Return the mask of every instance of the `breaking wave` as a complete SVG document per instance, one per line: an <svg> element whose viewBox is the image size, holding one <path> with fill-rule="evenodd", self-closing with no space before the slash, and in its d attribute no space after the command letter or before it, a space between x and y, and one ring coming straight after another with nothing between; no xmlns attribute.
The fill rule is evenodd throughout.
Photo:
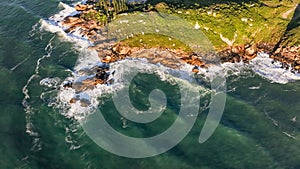
<svg viewBox="0 0 300 169"><path fill-rule="evenodd" d="M179 70L170 69L160 65L149 64L146 60L140 59L126 59L111 64L111 70L116 70L116 73L109 78L114 79L114 84L110 85L101 85L99 84L93 89L77 93L73 88L64 89L60 83L58 95L58 99L60 102L60 108L63 109L62 114L68 117L71 117L77 119L81 119L89 112L93 111L99 104L98 97L103 94L108 94L113 92L122 88L122 81L124 77L124 72L126 72L126 66L131 65L139 65L147 72L155 72L162 80L167 80L169 75L175 76L174 74L180 75L180 78L189 81L194 74L188 73L192 68L192 66L186 64ZM61 25L60 21L67 16L77 15L76 9L63 3L58 4L65 9L46 20L40 20L41 28L39 29L58 34L62 40L72 42L76 48L80 53L76 65L72 71L73 76L66 79L66 81L81 81L89 78L90 74L83 74L77 73L85 69L89 69L100 64L96 50L89 50L88 47L94 45L86 37L82 37L78 29L71 33L67 33L63 30L67 29ZM290 70L281 69L280 63L274 62L269 58L267 54L261 53L248 64L244 63L224 63L219 66L216 66L208 69L200 69L199 74L209 77L215 69L223 69L224 76L227 77L236 75L238 76L245 73L250 77L249 70L258 75L274 83L286 83L300 79L300 75L292 73ZM70 99L74 97L89 102L88 106L82 106L82 102L77 102L73 104L70 104Z"/></svg>
<svg viewBox="0 0 300 169"><path fill-rule="evenodd" d="M287 84L285 83L293 82L299 80L300 80L300 74L292 72L291 69L286 69L282 68L282 66L281 62L275 61L271 58L269 58L269 55L265 53L258 53L257 57L256 57L249 62L251 63L245 63L241 62L237 63L223 63L222 66L223 67L225 71L226 77L231 76L240 76L251 77L253 73L254 74L258 75L272 83Z"/></svg>

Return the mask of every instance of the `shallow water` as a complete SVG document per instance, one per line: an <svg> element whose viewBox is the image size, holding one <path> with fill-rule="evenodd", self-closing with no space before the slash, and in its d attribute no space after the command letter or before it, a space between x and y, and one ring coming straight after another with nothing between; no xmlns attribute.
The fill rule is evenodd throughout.
<svg viewBox="0 0 300 169"><path fill-rule="evenodd" d="M64 40L56 34L40 30L40 19L46 19L60 11L59 1L47 1L35 0L11 1L5 0L0 2L0 67L1 87L0 104L1 108L0 119L0 134L1 142L0 151L2 155L0 159L0 168L121 168L174 168L300 168L299 116L300 108L299 104L300 82L296 80L285 84L280 84L266 78L260 74L255 73L257 69L249 66L243 69L233 70L238 66L234 65L226 65L227 73L227 100L221 123L211 138L203 144L198 144L198 138L208 110L203 111L198 117L193 129L181 143L169 151L158 156L142 159L132 159L117 156L107 152L94 143L85 133L78 122L61 106L57 98L59 86L65 78L71 77L77 60L81 53L75 49L73 44ZM178 93L177 89L167 82L157 83L159 88L166 89L170 100L167 111L159 120L148 125L127 122L127 128L123 128L121 117L117 112L109 95L103 96L99 108L109 123L117 130L125 134L136 137L145 137L154 135L169 127L173 122L178 112ZM149 103L145 98L147 92L137 92L143 90L151 90L153 86L146 85L155 81L160 81L157 77L141 75L137 77L131 87L133 96L137 98L134 102L134 106L144 110ZM46 85L40 82L46 78L51 78L53 83ZM275 79L283 78L280 73ZM73 1L62 1L66 3L73 3Z"/></svg>

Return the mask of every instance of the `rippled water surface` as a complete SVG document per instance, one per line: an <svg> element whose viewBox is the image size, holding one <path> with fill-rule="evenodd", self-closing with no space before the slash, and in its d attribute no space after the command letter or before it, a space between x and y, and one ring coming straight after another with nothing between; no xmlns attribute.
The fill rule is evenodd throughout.
<svg viewBox="0 0 300 169"><path fill-rule="evenodd" d="M0 5L0 92L0 138L1 142L0 147L0 168L63 168L173 168L295 168L300 168L300 118L300 81L295 81L284 84L276 83L266 79L273 70L271 69L261 71L256 67L249 65L242 69L236 69L238 65L225 65L227 72L227 100L221 123L211 138L203 144L198 144L198 138L207 114L206 109L200 114L192 130L181 143L166 153L154 157L142 159L129 159L110 154L95 144L85 133L74 116L69 115L66 108L62 108L57 98L59 86L66 78L71 76L78 57L82 55L71 42L64 41L59 35L41 29L41 19L47 19L61 10L60 1L54 0L47 1L37 0L1 0ZM178 88L167 82L159 82L159 78L154 75L149 76L139 75L131 85L134 106L144 110L149 102L144 98L154 86L150 84L157 80L157 87L166 91L170 99L167 112L157 122L147 125L128 122L126 129L120 116L117 112L109 95L101 97L101 104L99 108L107 120L114 128L122 133L136 137L148 137L161 132L172 124L178 112ZM292 77L288 74L278 73L276 68L278 83ZM267 64L269 62L260 62L256 60L253 65ZM43 83L45 79L52 80L47 84ZM62 1L67 4L75 3L72 1Z"/></svg>

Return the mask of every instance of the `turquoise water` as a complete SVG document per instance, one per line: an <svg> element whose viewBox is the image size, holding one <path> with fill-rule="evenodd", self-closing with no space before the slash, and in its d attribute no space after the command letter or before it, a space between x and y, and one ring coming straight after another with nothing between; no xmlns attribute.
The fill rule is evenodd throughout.
<svg viewBox="0 0 300 169"><path fill-rule="evenodd" d="M227 78L228 91L225 110L220 124L213 136L203 144L198 144L198 138L208 110L203 111L199 116L192 130L181 143L169 151L158 156L142 159L131 159L117 156L107 152L98 146L88 137L75 119L67 118L59 108L55 107L57 91L56 87L46 87L39 84L41 80L48 77L59 77L58 83L62 82L66 77L71 76L69 69L73 69L78 56L71 43L63 42L57 35L39 30L39 19L47 18L59 11L58 1L26 0L13 1L3 0L0 4L0 66L1 90L0 137L1 142L0 151L0 168L31 168L35 169L48 168L81 168L167 168L238 168L300 168L300 137L299 133L300 125L299 120L300 104L300 81L283 84L272 83L249 70L237 75L232 75ZM159 120L147 125L128 122L128 128L122 128L122 123L110 97L101 98L104 104L99 108L110 124L117 130L128 135L138 137L151 136L161 132L172 124L178 112L178 87L165 83L158 83L158 87L165 89L170 100L167 111ZM142 75L137 77L131 87L132 89L149 91L154 86L142 85L152 83L155 77ZM137 96L134 105L141 109L146 109L148 102L144 99L147 93L132 92L132 96ZM73 1L63 1L68 4ZM25 99L25 93L30 97Z"/></svg>

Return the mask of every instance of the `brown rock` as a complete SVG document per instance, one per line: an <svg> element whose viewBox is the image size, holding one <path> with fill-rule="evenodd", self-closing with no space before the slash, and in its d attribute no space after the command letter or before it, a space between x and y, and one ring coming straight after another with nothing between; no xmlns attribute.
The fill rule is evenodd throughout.
<svg viewBox="0 0 300 169"><path fill-rule="evenodd" d="M75 103L79 100L75 98L74 98L73 97L70 101L71 104Z"/></svg>
<svg viewBox="0 0 300 169"><path fill-rule="evenodd" d="M112 60L111 56L106 56L100 61L107 63L111 62L111 58Z"/></svg>
<svg viewBox="0 0 300 169"><path fill-rule="evenodd" d="M192 70L192 72L197 73L199 72L199 68L195 66Z"/></svg>
<svg viewBox="0 0 300 169"><path fill-rule="evenodd" d="M300 57L299 59L297 58L296 57L295 62L297 65L300 65Z"/></svg>
<svg viewBox="0 0 300 169"><path fill-rule="evenodd" d="M287 52L283 54L284 59L291 61L294 61L296 56L292 53L289 53Z"/></svg>
<svg viewBox="0 0 300 169"><path fill-rule="evenodd" d="M84 22L84 20L83 19L76 17L70 17L72 16L68 17L62 22L62 25L70 27L75 26L80 26L78 25Z"/></svg>
<svg viewBox="0 0 300 169"><path fill-rule="evenodd" d="M100 84L104 84L106 82L104 80L100 79L96 79L94 83L94 85Z"/></svg>
<svg viewBox="0 0 300 169"><path fill-rule="evenodd" d="M94 87L94 80L92 79L87 79L82 81L82 85L80 86L79 91L83 91L87 89L93 89Z"/></svg>
<svg viewBox="0 0 300 169"><path fill-rule="evenodd" d="M245 46L243 45L239 45L241 46L235 46L231 48L231 50L234 54L235 53L243 55L245 50Z"/></svg>
<svg viewBox="0 0 300 169"><path fill-rule="evenodd" d="M293 68L296 70L300 70L300 65L298 65Z"/></svg>
<svg viewBox="0 0 300 169"><path fill-rule="evenodd" d="M153 63L158 63L162 61L164 59L161 57L157 57L152 60L150 61Z"/></svg>
<svg viewBox="0 0 300 169"><path fill-rule="evenodd" d="M162 59L164 60L160 61L160 63L164 65L169 67L175 63L171 60Z"/></svg>
<svg viewBox="0 0 300 169"><path fill-rule="evenodd" d="M196 60L192 60L190 64L192 65L199 66L203 66L204 64L201 60L197 59Z"/></svg>
<svg viewBox="0 0 300 169"><path fill-rule="evenodd" d="M168 6L165 2L161 2L155 5L156 10L157 9L167 9L168 7Z"/></svg>
<svg viewBox="0 0 300 169"><path fill-rule="evenodd" d="M78 11L85 11L92 8L94 6L90 5L79 4L75 6L75 9Z"/></svg>
<svg viewBox="0 0 300 169"><path fill-rule="evenodd" d="M281 53L282 49L283 48L277 48L274 53L274 54L278 54Z"/></svg>
<svg viewBox="0 0 300 169"><path fill-rule="evenodd" d="M273 51L274 45L272 44L262 43L258 43L257 46L258 51L267 53L271 53Z"/></svg>
<svg viewBox="0 0 300 169"><path fill-rule="evenodd" d="M236 63L241 61L242 60L238 57L233 57L232 60L233 58L233 63Z"/></svg>
<svg viewBox="0 0 300 169"><path fill-rule="evenodd" d="M252 56L257 54L257 47L254 45L252 45L252 46L245 49L245 55Z"/></svg>
<svg viewBox="0 0 300 169"><path fill-rule="evenodd" d="M119 52L119 54L123 55L127 55L130 54L131 50L130 51L130 47L125 46L121 47L121 48Z"/></svg>

